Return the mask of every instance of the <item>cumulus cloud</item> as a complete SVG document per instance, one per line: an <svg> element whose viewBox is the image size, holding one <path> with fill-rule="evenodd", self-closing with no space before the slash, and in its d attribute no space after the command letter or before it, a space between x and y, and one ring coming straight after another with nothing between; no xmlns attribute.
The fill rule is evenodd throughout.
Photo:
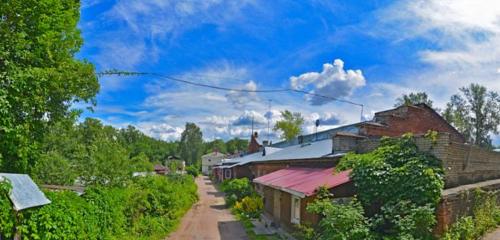
<svg viewBox="0 0 500 240"><path fill-rule="evenodd" d="M183 128L179 127L175 127L170 125L166 123L154 122L141 122L143 123L139 123L137 127L143 132L148 135L153 137L167 141L171 141L179 139L183 131Z"/></svg>
<svg viewBox="0 0 500 240"><path fill-rule="evenodd" d="M310 72L302 74L298 76L292 76L290 79L290 83L292 88L300 90L307 90L313 93L338 98L342 98L350 96L355 89L365 86L365 79L361 70L344 70L344 62L340 59L335 59L333 63L325 63L321 72ZM309 102L313 105L322 105L333 100L317 96L308 97Z"/></svg>
<svg viewBox="0 0 500 240"><path fill-rule="evenodd" d="M419 39L431 42L435 47L424 49L419 52L420 60L431 67L412 76L407 76L410 85L418 85L432 92L436 89L449 89L446 93L436 94L436 96L448 96L457 91L457 88L473 82L482 84L491 89L500 90L500 76L497 72L500 62L500 10L500 2L495 0L472 1L466 0L420 0L416 1L405 1L394 4L380 12L378 17L381 25L378 29L380 35L400 41Z"/></svg>
<svg viewBox="0 0 500 240"><path fill-rule="evenodd" d="M233 126L251 126L253 121L254 126L262 125L267 124L267 120L265 116L258 112L254 111L250 111L246 110L243 114L236 118L232 123Z"/></svg>
<svg viewBox="0 0 500 240"><path fill-rule="evenodd" d="M230 91L226 96L226 97L235 107L240 108L246 106L249 102L259 100L256 98L258 98L257 94L254 92L231 91ZM255 82L253 81L248 81L242 88L242 89L250 91L255 91L257 90L257 86Z"/></svg>

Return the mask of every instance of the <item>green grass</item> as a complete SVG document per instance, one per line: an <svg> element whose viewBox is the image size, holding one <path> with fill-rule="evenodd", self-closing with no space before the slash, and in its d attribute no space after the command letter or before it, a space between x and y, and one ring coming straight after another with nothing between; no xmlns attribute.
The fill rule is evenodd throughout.
<svg viewBox="0 0 500 240"><path fill-rule="evenodd" d="M282 239L278 234L268 235L259 235L255 233L253 229L255 227L254 226L249 218L240 215L236 215L237 218L243 225L250 240L282 240Z"/></svg>

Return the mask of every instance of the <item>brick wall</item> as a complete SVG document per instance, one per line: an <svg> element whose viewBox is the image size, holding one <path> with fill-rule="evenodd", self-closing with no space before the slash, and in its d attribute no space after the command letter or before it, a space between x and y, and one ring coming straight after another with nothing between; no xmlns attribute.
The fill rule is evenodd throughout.
<svg viewBox="0 0 500 240"><path fill-rule="evenodd" d="M424 151L429 151L442 161L445 172L445 188L449 188L461 185L473 183L487 180L500 178L500 153L463 143L454 141L452 135L448 133L440 133L435 143L421 136L415 136L416 142L419 148ZM363 153L371 151L379 145L380 139L368 139L360 141L355 150L356 152Z"/></svg>
<svg viewBox="0 0 500 240"><path fill-rule="evenodd" d="M374 119L375 122L380 124L362 124L360 127L360 134L368 136L387 136L394 137L401 136L402 134L410 132L414 134L424 134L430 130L450 133L452 140L459 142L465 142L463 136L459 133L438 114L432 109L425 105L419 105L415 106L405 106L390 110L376 113Z"/></svg>
<svg viewBox="0 0 500 240"><path fill-rule="evenodd" d="M443 193L442 199L439 204L436 212L437 224L434 230L436 235L440 235L446 231L449 227L461 217L471 215L472 211L477 199L475 192L477 189L481 189L485 191L493 192L497 196L497 201L500 205L500 184L500 180L497 179L474 184L464 185L458 187L445 190Z"/></svg>

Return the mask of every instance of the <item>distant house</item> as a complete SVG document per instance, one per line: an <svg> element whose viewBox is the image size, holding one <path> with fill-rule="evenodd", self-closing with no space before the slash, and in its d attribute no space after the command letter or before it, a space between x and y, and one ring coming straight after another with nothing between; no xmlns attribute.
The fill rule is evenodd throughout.
<svg viewBox="0 0 500 240"><path fill-rule="evenodd" d="M154 172L159 175L164 175L168 173L168 168L162 165L158 164L157 163L154 167Z"/></svg>
<svg viewBox="0 0 500 240"><path fill-rule="evenodd" d="M213 152L206 154L201 157L202 159L202 173L205 175L209 175L212 170L212 168L213 166L221 163L224 158L225 160L226 156L226 155L217 151L213 151Z"/></svg>

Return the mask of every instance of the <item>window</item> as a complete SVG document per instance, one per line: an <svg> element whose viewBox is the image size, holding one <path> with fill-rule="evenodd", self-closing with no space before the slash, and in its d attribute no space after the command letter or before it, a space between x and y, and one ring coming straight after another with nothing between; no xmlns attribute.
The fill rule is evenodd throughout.
<svg viewBox="0 0 500 240"><path fill-rule="evenodd" d="M293 196L292 195L291 214L291 223L298 224L300 224L300 215L301 209L300 202L300 198Z"/></svg>
<svg viewBox="0 0 500 240"><path fill-rule="evenodd" d="M225 176L223 176L227 179L231 178L231 170L230 169L226 169L225 172Z"/></svg>

